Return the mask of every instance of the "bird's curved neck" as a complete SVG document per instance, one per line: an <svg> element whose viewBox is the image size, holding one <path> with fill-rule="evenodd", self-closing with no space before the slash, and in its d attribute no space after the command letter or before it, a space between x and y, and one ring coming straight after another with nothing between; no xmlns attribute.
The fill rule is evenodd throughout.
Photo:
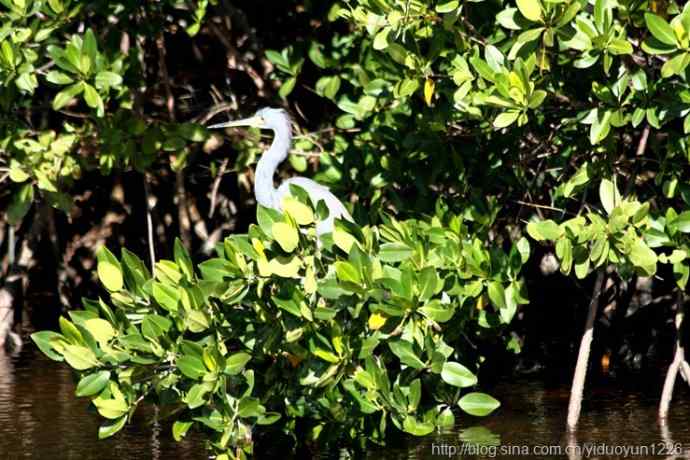
<svg viewBox="0 0 690 460"><path fill-rule="evenodd" d="M277 191L274 185L273 178L276 170L281 162L287 157L291 144L292 135L290 125L286 123L286 127L274 128L274 138L270 147L262 156L257 164L254 190L257 202L263 206L276 209L280 209L280 202Z"/></svg>

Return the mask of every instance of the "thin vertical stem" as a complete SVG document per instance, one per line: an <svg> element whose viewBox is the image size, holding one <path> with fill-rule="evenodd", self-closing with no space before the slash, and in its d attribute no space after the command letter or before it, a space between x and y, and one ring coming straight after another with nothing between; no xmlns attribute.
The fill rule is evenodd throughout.
<svg viewBox="0 0 690 460"><path fill-rule="evenodd" d="M147 233L149 254L151 272L155 277L155 263L156 261L155 250L153 223L152 215L153 203L151 202L150 189L146 173L142 174L146 206Z"/></svg>
<svg viewBox="0 0 690 460"><path fill-rule="evenodd" d="M585 327L585 331L582 337L579 349L578 357L572 383L567 420L567 426L570 431L574 431L578 423L581 410L584 386L586 378L590 352L594 329L594 324L599 305L599 301L605 274L605 270L602 266L598 271L594 286Z"/></svg>
<svg viewBox="0 0 690 460"><path fill-rule="evenodd" d="M16 252L16 237L15 230L14 226L8 223L8 263L9 267L13 267L15 262Z"/></svg>
<svg viewBox="0 0 690 460"><path fill-rule="evenodd" d="M663 388L658 412L658 416L662 424L664 424L669 412L670 404L673 396L673 392L677 375L682 364L685 360L681 334L681 329L684 316L684 307L683 303L684 299L683 292L679 289L677 296L677 301L675 318L676 338L676 344L674 358L667 372Z"/></svg>

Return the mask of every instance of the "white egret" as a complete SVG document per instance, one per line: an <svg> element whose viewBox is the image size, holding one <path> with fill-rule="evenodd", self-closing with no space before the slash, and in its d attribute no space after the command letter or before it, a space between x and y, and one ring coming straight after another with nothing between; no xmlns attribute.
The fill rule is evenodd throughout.
<svg viewBox="0 0 690 460"><path fill-rule="evenodd" d="M209 129L245 126L255 127L274 131L274 137L270 148L263 154L258 162L255 173L254 191L257 202L263 206L282 211L282 201L285 196L290 194L289 186L293 184L305 189L315 207L322 199L329 211L328 217L317 223L316 229L317 235L332 232L335 218L340 218L352 221L351 215L343 204L327 187L307 178L301 177L288 178L276 190L273 179L276 169L287 158L292 141L292 130L290 116L282 109L266 107L258 110L253 117L211 125Z"/></svg>

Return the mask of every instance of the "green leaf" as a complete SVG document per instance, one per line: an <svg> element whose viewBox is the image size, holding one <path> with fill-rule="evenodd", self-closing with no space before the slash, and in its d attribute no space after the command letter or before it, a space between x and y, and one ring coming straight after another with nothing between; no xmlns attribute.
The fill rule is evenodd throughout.
<svg viewBox="0 0 690 460"><path fill-rule="evenodd" d="M514 123L520 115L520 111L508 111L502 113L497 116L493 123L493 126L498 129L506 127Z"/></svg>
<svg viewBox="0 0 690 460"><path fill-rule="evenodd" d="M349 253L352 246L357 244L356 238L338 225L336 225L332 235L333 235L333 241L336 246L346 253Z"/></svg>
<svg viewBox="0 0 690 460"><path fill-rule="evenodd" d="M83 346L75 345L65 345L63 352L63 356L69 365L76 370L85 370L99 365L100 364L92 350Z"/></svg>
<svg viewBox="0 0 690 460"><path fill-rule="evenodd" d="M340 88L341 84L341 80L339 76L329 76L325 77L321 77L316 83L315 88L317 94L327 97L329 99L334 100Z"/></svg>
<svg viewBox="0 0 690 460"><path fill-rule="evenodd" d="M597 110L595 118L593 121L590 128L590 142L593 146L597 144L607 137L610 132L611 124L612 110L607 110L603 112L603 114L598 111Z"/></svg>
<svg viewBox="0 0 690 460"><path fill-rule="evenodd" d="M661 72L661 77L666 78L676 75L682 75L685 70L690 62L690 53L681 53L666 61L662 67Z"/></svg>
<svg viewBox="0 0 690 460"><path fill-rule="evenodd" d="M59 110L65 106L73 99L78 95L81 94L84 89L84 85L83 82L77 82L60 92L54 97L52 106L55 111Z"/></svg>
<svg viewBox="0 0 690 460"><path fill-rule="evenodd" d="M297 256L285 257L279 256L270 260L267 268L270 273L283 278L299 278L299 272L301 265L300 260Z"/></svg>
<svg viewBox="0 0 690 460"><path fill-rule="evenodd" d="M109 71L100 71L96 76L95 81L96 87L104 89L106 88L117 87L121 85L123 80L119 74Z"/></svg>
<svg viewBox="0 0 690 460"><path fill-rule="evenodd" d="M173 437L177 443L184 437L193 424L194 422L177 420L173 424L172 429Z"/></svg>
<svg viewBox="0 0 690 460"><path fill-rule="evenodd" d="M321 51L321 45L315 41L311 43L308 53L309 58L318 68L325 69L327 66L327 62Z"/></svg>
<svg viewBox="0 0 690 460"><path fill-rule="evenodd" d="M314 222L314 214L311 208L291 196L286 196L282 201L282 209L295 220L296 224L303 226L308 225Z"/></svg>
<svg viewBox="0 0 690 460"><path fill-rule="evenodd" d="M418 309L418 311L425 316L438 323L443 323L449 321L453 316L455 312L454 306L449 304L445 304L438 300L433 300Z"/></svg>
<svg viewBox="0 0 690 460"><path fill-rule="evenodd" d="M15 85L19 88L22 93L27 94L33 94L35 89L38 87L38 82L36 78L36 75L30 72L24 72L19 75L15 81Z"/></svg>
<svg viewBox="0 0 690 460"><path fill-rule="evenodd" d="M621 198L616 186L613 182L607 179L603 179L600 184L599 191L600 200L602 205L606 212L610 215L614 208L620 204Z"/></svg>
<svg viewBox="0 0 690 460"><path fill-rule="evenodd" d="M297 229L288 223L284 222L273 222L271 230L274 238L285 252L290 253L296 249L299 243L299 234Z"/></svg>
<svg viewBox="0 0 690 460"><path fill-rule="evenodd" d="M295 77L291 77L284 81L279 90L279 95L284 98L286 97L293 91L297 81Z"/></svg>
<svg viewBox="0 0 690 460"><path fill-rule="evenodd" d="M455 425L455 417L451 408L447 407L442 411L440 412L437 418L437 425L442 428L448 429L452 429Z"/></svg>
<svg viewBox="0 0 690 460"><path fill-rule="evenodd" d="M236 375L243 371L246 365L252 358L250 354L243 352L239 352L229 356L226 360L226 366L224 372L229 375Z"/></svg>
<svg viewBox="0 0 690 460"><path fill-rule="evenodd" d="M449 13L454 11L458 8L460 3L459 0L441 0L435 7L436 12L441 13Z"/></svg>
<svg viewBox="0 0 690 460"><path fill-rule="evenodd" d="M257 207L257 215L256 213L257 222L262 231L268 236L272 238L272 226L274 222L278 222L282 221L282 217L280 213L274 209L265 207L259 204Z"/></svg>
<svg viewBox="0 0 690 460"><path fill-rule="evenodd" d="M61 316L59 319L59 326L62 333L67 341L73 344L81 345L85 343L84 339L81 333L77 327L71 322L64 317Z"/></svg>
<svg viewBox="0 0 690 460"><path fill-rule="evenodd" d="M111 292L116 292L121 290L124 285L122 269L120 263L110 251L104 245L96 252L98 262L97 267L98 278L106 289Z"/></svg>
<svg viewBox="0 0 690 460"><path fill-rule="evenodd" d="M7 220L10 225L16 225L20 224L29 210L33 202L34 194L34 189L32 183L27 183L22 186L13 196L6 213Z"/></svg>
<svg viewBox="0 0 690 460"><path fill-rule="evenodd" d="M113 398L107 398L102 395L94 399L93 398L93 403L96 407L100 415L109 419L116 419L127 413L129 409L128 405L116 384L112 383L111 382L110 389L113 394Z"/></svg>
<svg viewBox="0 0 690 460"><path fill-rule="evenodd" d="M278 307L299 318L303 317L302 316L300 308L298 304L295 300L291 299L282 299L278 297L273 296L272 299L273 301Z"/></svg>
<svg viewBox="0 0 690 460"><path fill-rule="evenodd" d="M641 47L643 51L649 54L654 55L661 55L673 53L678 50L677 49L676 45L670 45L663 43L652 36L650 36L643 42Z"/></svg>
<svg viewBox="0 0 690 460"><path fill-rule="evenodd" d="M409 388L408 405L408 409L416 411L422 396L422 390L421 383L420 379L415 379L410 383Z"/></svg>
<svg viewBox="0 0 690 460"><path fill-rule="evenodd" d="M401 363L415 369L423 369L425 366L424 362L417 356L413 350L413 344L403 340L399 340L397 341L388 343L390 350L400 359Z"/></svg>
<svg viewBox="0 0 690 460"><path fill-rule="evenodd" d="M205 395L210 391L205 384L196 384L192 386L183 399L183 400L187 405L189 409L194 409L203 405L206 403Z"/></svg>
<svg viewBox="0 0 690 460"><path fill-rule="evenodd" d="M21 183L26 181L31 177L23 168L21 164L17 160L13 159L10 162L9 179L16 183Z"/></svg>
<svg viewBox="0 0 690 460"><path fill-rule="evenodd" d="M465 394L458 402L458 406L465 412L471 415L478 416L485 416L489 414L499 407L500 407L500 402L487 394L476 392Z"/></svg>
<svg viewBox="0 0 690 460"><path fill-rule="evenodd" d="M440 280L434 267L426 267L418 274L419 286L419 295L420 301L425 301L433 297L442 286L440 286Z"/></svg>
<svg viewBox="0 0 690 460"><path fill-rule="evenodd" d="M71 77L64 73L59 71L54 70L46 73L46 80L51 83L61 85L71 84L74 80Z"/></svg>
<svg viewBox="0 0 690 460"><path fill-rule="evenodd" d="M543 102L547 95L547 92L543 90L537 90L532 93L529 99L528 105L530 109L535 109L542 105Z"/></svg>
<svg viewBox="0 0 690 460"><path fill-rule="evenodd" d="M197 380L204 376L207 370L202 360L196 356L188 355L184 355L177 358L176 363L177 367L180 371L184 375L192 379Z"/></svg>
<svg viewBox="0 0 690 460"><path fill-rule="evenodd" d="M174 244L174 255L175 261L178 266L189 282L194 279L194 273L193 264L190 256L180 239L176 237Z"/></svg>
<svg viewBox="0 0 690 460"><path fill-rule="evenodd" d="M3 40L0 46L0 57L10 69L15 69L15 56L13 48L9 40Z"/></svg>
<svg viewBox="0 0 690 460"><path fill-rule="evenodd" d="M632 247L629 255L631 263L636 267L642 270L643 274L646 276L652 276L656 273L657 259L656 253L646 245L642 239L637 239Z"/></svg>
<svg viewBox="0 0 690 460"><path fill-rule="evenodd" d="M112 326L109 322L103 319L99 318L87 319L89 320L84 321L84 326L91 334L101 346L106 345L110 339L115 336L116 332Z"/></svg>
<svg viewBox="0 0 690 460"><path fill-rule="evenodd" d="M633 48L629 41L622 39L616 39L611 40L608 46L608 51L615 55L629 55L633 53Z"/></svg>
<svg viewBox="0 0 690 460"><path fill-rule="evenodd" d="M268 60L277 66L287 68L289 68L289 62L286 57L283 56L280 52L273 50L266 50L265 54Z"/></svg>
<svg viewBox="0 0 690 460"><path fill-rule="evenodd" d="M383 50L387 48L388 44L388 37L391 32L391 26L385 27L380 30L376 35L373 42L373 48L376 50Z"/></svg>
<svg viewBox="0 0 690 460"><path fill-rule="evenodd" d="M96 61L98 52L97 45L97 41L94 33L92 29L87 29L84 35L82 47L82 54L88 57L92 66Z"/></svg>
<svg viewBox="0 0 690 460"><path fill-rule="evenodd" d="M530 245L528 239L523 236L522 238L515 243L515 246L518 251L519 252L522 264L524 264L528 261L530 254Z"/></svg>
<svg viewBox="0 0 690 460"><path fill-rule="evenodd" d="M257 419L256 423L259 425L270 425L276 422L281 418L281 414L277 412L265 412L264 414L260 415Z"/></svg>
<svg viewBox="0 0 690 460"><path fill-rule="evenodd" d="M185 324L190 331L194 333L198 333L207 330L210 326L210 320L205 312L198 310L192 310L187 312L187 315L185 319Z"/></svg>
<svg viewBox="0 0 690 460"><path fill-rule="evenodd" d="M684 211L677 216L673 221L673 225L676 229L682 233L690 233L690 211Z"/></svg>
<svg viewBox="0 0 690 460"><path fill-rule="evenodd" d="M59 14L63 12L64 10L64 6L62 2L62 0L48 0L48 3L51 8L55 13Z"/></svg>
<svg viewBox="0 0 690 460"><path fill-rule="evenodd" d="M521 30L525 28L529 27L530 24L517 14L518 10L515 8L507 8L502 11L496 15L496 19L499 24L505 28L512 30Z"/></svg>
<svg viewBox="0 0 690 460"><path fill-rule="evenodd" d="M416 436L425 436L429 434L433 431L435 427L432 423L424 422L419 422L413 415L408 415L403 422L403 430L406 432Z"/></svg>
<svg viewBox="0 0 690 460"><path fill-rule="evenodd" d="M538 22L542 20L542 6L540 0L516 0L517 6L521 14L527 19L531 21Z"/></svg>
<svg viewBox="0 0 690 460"><path fill-rule="evenodd" d="M463 388L476 385L478 381L477 376L464 366L456 362L448 361L443 364L441 375L443 381L455 387Z"/></svg>
<svg viewBox="0 0 690 460"><path fill-rule="evenodd" d="M653 36L662 43L668 45L677 46L677 41L673 29L669 23L659 16L652 13L645 13L644 17L647 27Z"/></svg>
<svg viewBox="0 0 690 460"><path fill-rule="evenodd" d="M379 256L382 262L387 262L391 263L404 261L414 254L414 250L405 244L403 243L385 243L380 246L379 252Z"/></svg>
<svg viewBox="0 0 690 460"><path fill-rule="evenodd" d="M152 282L152 294L157 303L162 307L172 313L177 313L180 299L180 293L175 287L159 282Z"/></svg>
<svg viewBox="0 0 690 460"><path fill-rule="evenodd" d="M33 341L38 347L46 356L52 360L60 362L64 360L61 354L57 353L53 348L51 342L52 342L63 337L59 334L52 331L41 331L33 333L30 337Z"/></svg>
<svg viewBox="0 0 690 460"><path fill-rule="evenodd" d="M141 332L144 337L155 339L165 334L169 330L172 325L172 321L166 317L155 314L149 314L144 317L141 326Z"/></svg>
<svg viewBox="0 0 690 460"><path fill-rule="evenodd" d="M89 107L96 109L103 107L103 102L100 96L94 87L84 82L84 99Z"/></svg>
<svg viewBox="0 0 690 460"><path fill-rule="evenodd" d="M75 393L77 397L91 396L101 392L108 383L111 375L109 371L104 370L86 376L81 379L78 384Z"/></svg>
<svg viewBox="0 0 690 460"><path fill-rule="evenodd" d="M527 224L527 232L532 238L538 241L554 241L561 237L562 230L558 224L551 220L542 220L540 221L533 221Z"/></svg>
<svg viewBox="0 0 690 460"><path fill-rule="evenodd" d="M607 27L606 20L606 13L612 11L607 4L607 0L595 0L594 11L594 22L598 30L605 31Z"/></svg>
<svg viewBox="0 0 690 460"><path fill-rule="evenodd" d="M500 309L506 308L505 294L505 290L501 282L497 281L492 281L488 284L487 291L490 299L493 304Z"/></svg>
<svg viewBox="0 0 690 460"><path fill-rule="evenodd" d="M356 284L360 284L362 280L359 272L353 265L348 262L344 261L335 261L335 267L337 276L340 281L351 282Z"/></svg>
<svg viewBox="0 0 690 460"><path fill-rule="evenodd" d="M113 422L109 424L103 425L99 427L98 436L99 439L104 439L112 436L118 432L123 428L125 424L127 419L126 414Z"/></svg>

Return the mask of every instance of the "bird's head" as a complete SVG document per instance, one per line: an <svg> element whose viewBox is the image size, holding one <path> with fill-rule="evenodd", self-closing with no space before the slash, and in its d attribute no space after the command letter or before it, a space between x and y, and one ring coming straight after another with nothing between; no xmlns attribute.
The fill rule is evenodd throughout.
<svg viewBox="0 0 690 460"><path fill-rule="evenodd" d="M291 123L290 118L286 111L280 108L266 107L258 110L252 117L211 125L207 128L212 129L231 127L249 126L264 129L269 129L274 131L291 132Z"/></svg>

